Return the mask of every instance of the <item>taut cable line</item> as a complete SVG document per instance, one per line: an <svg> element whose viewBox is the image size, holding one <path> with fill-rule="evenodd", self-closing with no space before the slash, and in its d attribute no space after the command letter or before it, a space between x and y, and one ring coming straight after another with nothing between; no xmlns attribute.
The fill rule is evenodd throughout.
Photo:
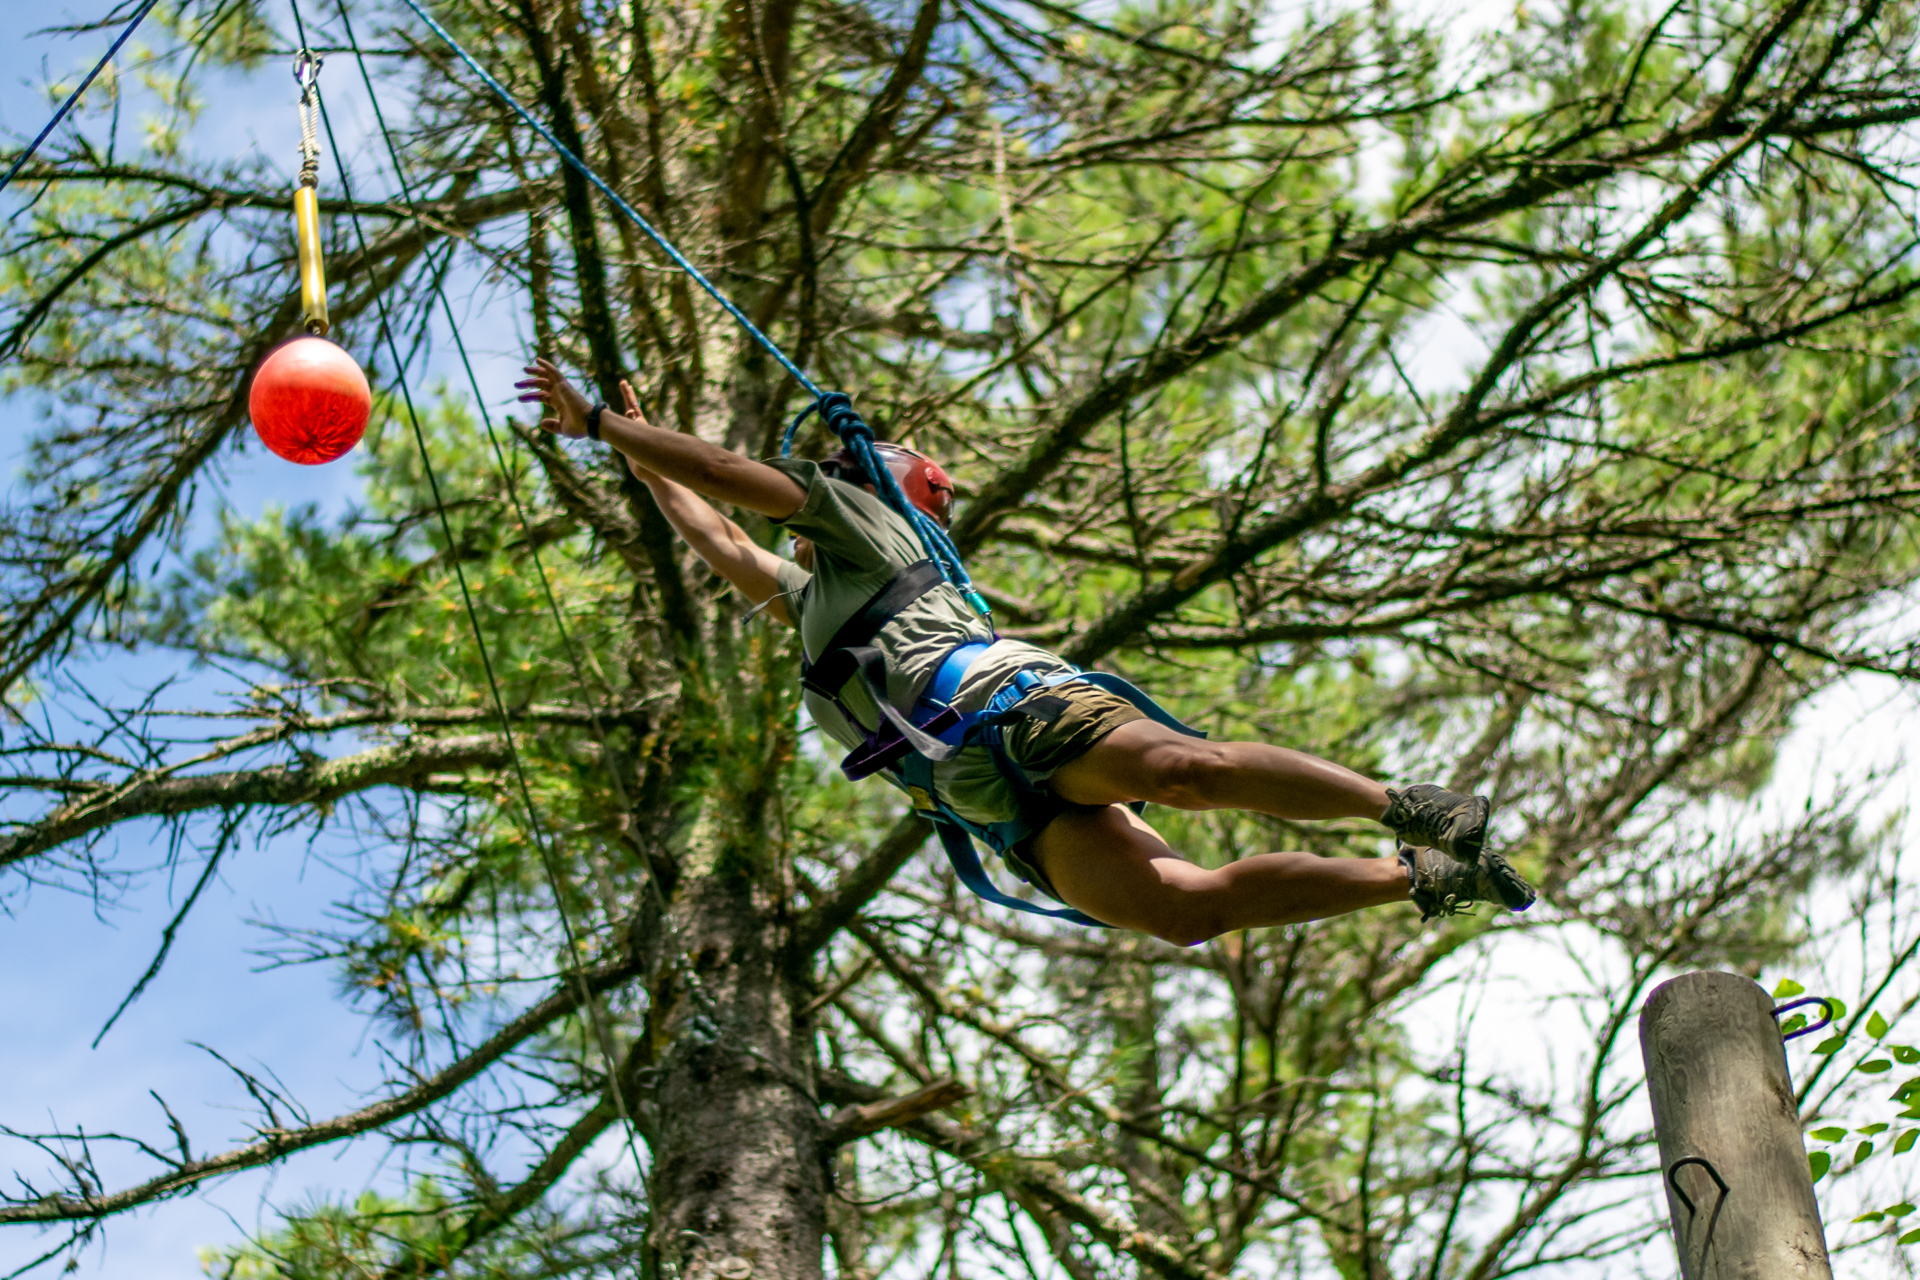
<svg viewBox="0 0 1920 1280"><path fill-rule="evenodd" d="M632 1117L621 1088L619 1062L580 968L581 954L577 935L567 910L564 890L549 837L540 818L483 631L479 623L469 584L458 556L449 554L470 630L473 634L492 703L498 716L516 786L527 815L529 832L553 901L565 944L564 972L576 988L576 994L605 1062L607 1088L625 1128L626 1144L642 1177L646 1173L637 1148ZM407 365L400 354L384 291L373 291L382 337L395 366L395 384L400 391L444 541L450 552L457 546L423 430L406 378ZM345 165L325 105L316 85L314 90L320 116L351 211L353 199L350 175ZM363 259L370 260L369 244L357 209L349 213ZM289 0L299 39L305 49L305 28L297 0Z"/></svg>
<svg viewBox="0 0 1920 1280"><path fill-rule="evenodd" d="M0 181L0 191L4 191L27 161L36 153L39 147L68 114L86 90L111 61L147 14L156 6L158 0L144 0L107 51L88 74L66 99L39 133L14 161Z"/></svg>
<svg viewBox="0 0 1920 1280"><path fill-rule="evenodd" d="M435 292L466 375L501 480L527 540L527 546L545 602L578 687L586 692L590 733L600 747L603 768L623 813L632 814L633 805L613 752L572 633L567 626L540 554L534 530L495 427L456 317L444 289L444 271L432 274ZM345 0L335 0L348 47L352 53L410 218L421 228L426 226L358 43ZM595 1015L596 1005L588 1013L608 1070L613 1100L637 1169L645 1171L634 1145L634 1127L623 1092L615 1076L615 1054L611 1035L603 1020ZM645 884L663 911L666 905L650 867L642 867ZM448 252L450 265L453 248L450 242ZM618 923L609 918L610 928Z"/></svg>

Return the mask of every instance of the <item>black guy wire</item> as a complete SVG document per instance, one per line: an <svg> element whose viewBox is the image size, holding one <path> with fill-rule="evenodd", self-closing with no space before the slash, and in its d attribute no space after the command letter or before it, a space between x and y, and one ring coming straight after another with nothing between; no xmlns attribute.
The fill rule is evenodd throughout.
<svg viewBox="0 0 1920 1280"><path fill-rule="evenodd" d="M383 338L396 367L395 383L400 391L460 591L467 619L478 649L491 697L501 722L503 737L548 887L553 896L567 951L566 970L576 989L586 1021L598 1030L598 1008L580 970L577 936L568 915L556 865L530 787L464 571L455 553L456 545L438 481L406 377L406 365L402 363L383 291L373 292ZM627 1112L619 1082L619 1063L610 1055L607 1037L597 1036L606 1059L608 1087L625 1122L629 1149L638 1161L631 1116ZM331 152L350 206L353 199L350 175L341 156L325 101L316 84L315 90ZM357 210L350 214L363 258L371 261L369 245ZM289 0L299 40L305 45L305 27L297 0Z"/></svg>
<svg viewBox="0 0 1920 1280"><path fill-rule="evenodd" d="M534 532L495 428L457 320L443 289L436 284L436 292L475 400L498 469L518 519L529 541L529 551L546 601L577 683L584 689L590 685L534 540ZM345 0L335 0L347 36L347 50L353 53L410 218L424 230L428 229L419 209L365 62L357 46ZM608 760L607 776L622 807L631 810L631 802L618 769ZM607 740L596 702L590 699L587 706L591 732L605 752ZM658 892L649 875L649 884ZM453 250L449 243L449 263Z"/></svg>
<svg viewBox="0 0 1920 1280"><path fill-rule="evenodd" d="M540 556L534 532L494 425L456 317L444 289L444 275L451 268L455 247L450 239L444 269L433 276L434 288L464 369L501 479L523 530L542 593L578 687L589 692L587 703L590 731L600 747L603 767L623 811L631 815L633 807L598 713L597 702ZM424 231L428 228L418 209L417 203L352 26L345 0L336 0L336 7L345 32L346 46L353 54L410 218ZM623 1092L616 1078L614 1046L603 1019L595 1017L594 1030L607 1063L616 1110L626 1129L629 1148L638 1170L645 1172L637 1151L632 1149L633 1129ZM662 908L665 904L650 869L642 867L645 882ZM618 924L609 918L609 928Z"/></svg>
<svg viewBox="0 0 1920 1280"><path fill-rule="evenodd" d="M14 161L0 182L0 191L4 191L27 161L67 115L87 89L130 37L149 11L155 7L157 0L145 0L106 52L76 89L70 94L35 138Z"/></svg>

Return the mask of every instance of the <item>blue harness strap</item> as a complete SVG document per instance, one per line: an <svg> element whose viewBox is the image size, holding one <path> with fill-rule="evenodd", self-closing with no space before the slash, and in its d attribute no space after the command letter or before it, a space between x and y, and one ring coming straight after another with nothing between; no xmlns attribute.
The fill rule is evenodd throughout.
<svg viewBox="0 0 1920 1280"><path fill-rule="evenodd" d="M978 711L962 712L953 704L970 668L992 646L992 640L971 640L948 651L906 714L889 701L884 653L873 642L902 608L944 582L934 564L922 562L904 568L838 629L823 651L803 665L802 682L809 692L831 700L850 724L862 723L840 698L841 687L858 679L881 714L877 724L840 764L850 781L883 772L905 791L916 809L935 823L949 861L962 884L984 900L1024 912L1096 927L1108 927L1072 908L1050 909L1005 894L990 881L973 843L977 839L1002 856L1044 828L1064 805L1049 789L1035 784L1005 747L1003 724L1018 715L1048 721L1065 709L1064 700L1034 696L1066 683L1083 682L1125 699L1152 720L1185 735L1204 738L1206 734L1186 726L1138 688L1119 676L1071 668L1044 676L1021 669ZM1017 811L1011 820L983 825L968 820L940 798L933 769L975 743L985 748L1016 799Z"/></svg>
<svg viewBox="0 0 1920 1280"><path fill-rule="evenodd" d="M1048 791L1034 785L1006 751L1001 728L1015 706L1037 692L1069 683L1088 683L1124 698L1153 720L1188 736L1205 738L1205 733L1185 725L1130 682L1108 673L1072 670L1043 677L1022 670L978 712L960 714L949 706L969 667L989 646L975 641L950 652L914 707L911 719L918 724L941 727L940 738L954 750L977 738L991 753L998 769L1018 796L1023 812L1015 820L982 826L961 816L940 798L932 775L936 761L897 738L883 750L890 756L885 766L872 765L877 748L872 743L849 756L842 769L870 772L884 766L907 793L915 808L934 823L950 865L964 886L986 901L1027 913L1094 927L1111 927L1068 906L1052 910L1006 894L993 884L978 856L973 840L980 839L1001 856L1044 827L1061 805Z"/></svg>
<svg viewBox="0 0 1920 1280"><path fill-rule="evenodd" d="M949 862L960 882L977 896L991 903L1027 913L1064 920L1081 925L1100 928L1112 927L1069 907L1049 909L1004 893L992 882L983 867L969 831L957 823L929 813L935 820L936 829Z"/></svg>

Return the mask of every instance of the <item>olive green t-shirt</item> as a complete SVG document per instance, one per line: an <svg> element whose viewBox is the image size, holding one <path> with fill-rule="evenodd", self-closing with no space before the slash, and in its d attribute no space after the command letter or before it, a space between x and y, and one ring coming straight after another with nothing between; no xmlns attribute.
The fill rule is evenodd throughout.
<svg viewBox="0 0 1920 1280"><path fill-rule="evenodd" d="M777 583L809 657L817 657L844 623L855 614L902 569L927 557L908 521L879 498L854 485L824 476L815 462L783 458L770 463L807 489L803 506L779 524L814 544L814 567L811 573L788 561L780 567ZM888 699L904 713L909 710L948 652L962 644L993 639L988 627L953 586L943 583L907 606L882 629L873 642L886 658ZM935 768L935 783L943 799L970 820L986 823L1010 819L1013 800L985 748L973 747ZM963 713L981 709L1020 669L1043 675L1072 670L1069 663L1046 651L1020 641L998 640L970 665L953 702ZM862 682L856 678L840 689L840 699L859 723L851 725L830 700L807 691L803 699L815 724L850 751L864 742L864 730L876 730L881 718Z"/></svg>

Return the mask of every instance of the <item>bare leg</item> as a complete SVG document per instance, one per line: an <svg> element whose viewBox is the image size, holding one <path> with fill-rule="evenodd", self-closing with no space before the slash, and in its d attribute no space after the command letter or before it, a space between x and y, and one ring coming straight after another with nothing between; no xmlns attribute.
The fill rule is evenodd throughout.
<svg viewBox="0 0 1920 1280"><path fill-rule="evenodd" d="M1064 901L1104 923L1146 932L1178 945L1192 945L1233 930L1326 918L1408 899L1408 876L1395 859L1332 859L1301 852L1271 853L1243 858L1218 869L1202 868L1180 857L1150 825L1122 805L1064 810L1036 837L1032 852Z"/></svg>
<svg viewBox="0 0 1920 1280"><path fill-rule="evenodd" d="M1121 726L1051 776L1049 784L1056 795L1075 804L1096 806L1142 800L1188 810L1238 808L1290 819L1315 820L1354 817L1380 818L1389 803L1385 787L1349 769L1302 752L1256 743L1207 741L1184 736L1150 720L1138 720Z"/></svg>

